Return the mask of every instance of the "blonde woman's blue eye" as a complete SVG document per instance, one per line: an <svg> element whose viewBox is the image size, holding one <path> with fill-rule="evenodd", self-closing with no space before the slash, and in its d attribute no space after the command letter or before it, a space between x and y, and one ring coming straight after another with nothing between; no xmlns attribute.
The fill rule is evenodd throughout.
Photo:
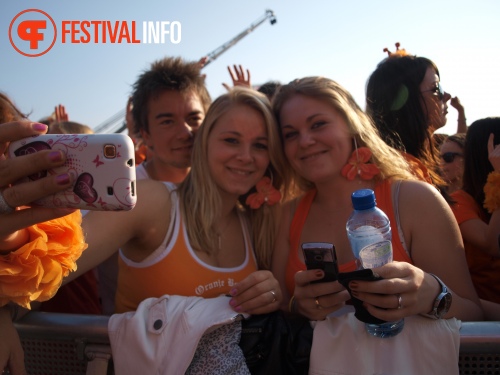
<svg viewBox="0 0 500 375"><path fill-rule="evenodd" d="M268 148L267 144L259 143L257 145L256 143L256 148L260 149L267 150Z"/></svg>
<svg viewBox="0 0 500 375"><path fill-rule="evenodd" d="M313 123L312 127L315 128L319 127L325 124L327 122L323 121L320 121Z"/></svg>
<svg viewBox="0 0 500 375"><path fill-rule="evenodd" d="M224 141L228 143L235 144L238 142L237 139L233 138L225 138Z"/></svg>

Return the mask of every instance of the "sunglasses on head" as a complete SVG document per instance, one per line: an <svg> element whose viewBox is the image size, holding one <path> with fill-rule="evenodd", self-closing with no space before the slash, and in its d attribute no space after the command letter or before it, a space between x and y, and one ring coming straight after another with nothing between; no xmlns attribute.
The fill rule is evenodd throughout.
<svg viewBox="0 0 500 375"><path fill-rule="evenodd" d="M462 157L463 155L459 153L453 152L447 152L439 156L447 163L451 163L456 159L454 158L458 156Z"/></svg>
<svg viewBox="0 0 500 375"><path fill-rule="evenodd" d="M432 92L437 95L437 96L439 100L443 100L445 92L444 91L440 83L438 82L437 86L429 90L425 90L421 92Z"/></svg>

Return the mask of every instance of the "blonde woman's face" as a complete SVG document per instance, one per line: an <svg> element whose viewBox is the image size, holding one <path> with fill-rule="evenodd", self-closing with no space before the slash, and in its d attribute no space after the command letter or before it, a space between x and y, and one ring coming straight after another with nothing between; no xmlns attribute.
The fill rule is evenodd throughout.
<svg viewBox="0 0 500 375"><path fill-rule="evenodd" d="M217 120L208 137L208 163L210 172L216 184L223 193L237 197L247 193L263 176L269 164L268 139L265 122L263 115L256 110L248 106L239 104L234 106Z"/></svg>
<svg viewBox="0 0 500 375"><path fill-rule="evenodd" d="M349 132L347 124L339 112L326 102L302 95L295 95L285 102L280 112L280 119L281 129L284 141L284 150L287 158L296 172L302 177L314 183L318 183L340 176L340 171L346 163L352 152L352 137Z"/></svg>

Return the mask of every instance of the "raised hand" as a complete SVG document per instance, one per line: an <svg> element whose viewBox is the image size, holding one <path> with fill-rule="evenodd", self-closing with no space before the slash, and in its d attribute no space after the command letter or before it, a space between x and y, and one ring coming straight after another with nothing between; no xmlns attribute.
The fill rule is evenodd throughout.
<svg viewBox="0 0 500 375"><path fill-rule="evenodd" d="M65 121L69 121L69 117L63 105L59 104L59 105L55 107L55 121L56 123Z"/></svg>
<svg viewBox="0 0 500 375"><path fill-rule="evenodd" d="M227 68L229 73L231 77L233 83L233 87L237 86L241 86L251 88L251 79L250 72L247 68L246 71L246 76L245 74L245 70L243 69L241 65L233 65L233 71L229 65ZM230 86L225 83L223 83L223 85L228 91L232 88Z"/></svg>

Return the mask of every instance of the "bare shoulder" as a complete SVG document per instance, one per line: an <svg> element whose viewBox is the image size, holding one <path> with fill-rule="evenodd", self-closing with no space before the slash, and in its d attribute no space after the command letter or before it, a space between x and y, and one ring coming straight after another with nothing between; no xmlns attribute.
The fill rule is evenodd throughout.
<svg viewBox="0 0 500 375"><path fill-rule="evenodd" d="M449 206L438 190L432 185L426 182L415 180L410 180L401 182L399 201L399 204L402 209L408 208L413 210L415 212L419 212L423 211L427 212L439 210L449 210Z"/></svg>
<svg viewBox="0 0 500 375"><path fill-rule="evenodd" d="M154 180L139 180L137 183L137 202L136 207L131 211L135 211L136 216L144 219L149 217L153 220L158 220L158 215L165 215L165 213L169 213L171 205L171 194L166 185L162 182Z"/></svg>
<svg viewBox="0 0 500 375"><path fill-rule="evenodd" d="M432 185L428 183L420 181L404 181L401 185L399 199L399 208L401 221L405 237L409 242L413 242L418 239L419 241L426 237L432 237L433 234L439 233L455 240L459 232L458 225L449 205L438 190ZM426 235L422 237L420 233L425 233Z"/></svg>
<svg viewBox="0 0 500 375"><path fill-rule="evenodd" d="M131 211L135 211L133 221L135 228L136 235L134 241L125 247L126 252L126 256L137 261L147 255L161 244L168 229L171 218L171 210L172 206L171 199L171 194L167 186L162 182L154 180L140 180L137 184L137 202L136 207Z"/></svg>
<svg viewBox="0 0 500 375"><path fill-rule="evenodd" d="M157 201L170 200L170 192L165 183L155 180L149 179L137 180L137 190L138 204L140 200L144 202L149 201Z"/></svg>

